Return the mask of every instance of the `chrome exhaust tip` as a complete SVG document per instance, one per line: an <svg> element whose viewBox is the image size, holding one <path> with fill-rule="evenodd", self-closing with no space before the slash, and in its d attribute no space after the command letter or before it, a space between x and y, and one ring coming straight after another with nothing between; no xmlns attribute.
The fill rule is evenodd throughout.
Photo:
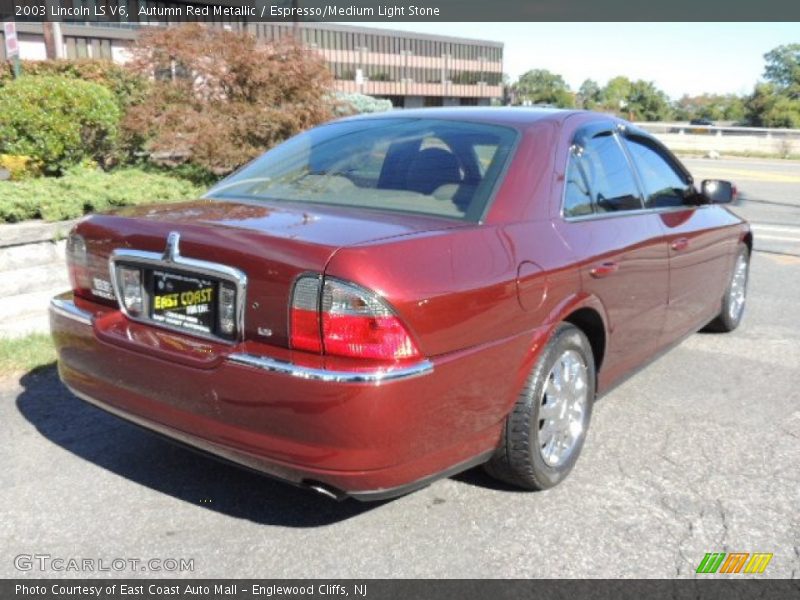
<svg viewBox="0 0 800 600"><path fill-rule="evenodd" d="M335 501L340 502L346 499L347 495L343 492L320 482L312 481L303 481L303 486Z"/></svg>

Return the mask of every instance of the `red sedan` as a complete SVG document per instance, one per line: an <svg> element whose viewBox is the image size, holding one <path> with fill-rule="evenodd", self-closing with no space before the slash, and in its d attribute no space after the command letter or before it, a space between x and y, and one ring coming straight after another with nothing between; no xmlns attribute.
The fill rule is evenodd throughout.
<svg viewBox="0 0 800 600"><path fill-rule="evenodd" d="M730 182L707 179L698 186L680 162L652 136L612 117L587 112L480 108L413 110L339 120L295 136L224 180L197 201L126 209L83 219L69 236L68 261L73 291L52 300L51 320L62 380L76 395L112 413L200 449L336 498L380 499L407 492L481 463L495 476L529 490L552 487L571 472L584 443L594 400L661 352L703 327L731 331L742 319L752 238L748 225L724 207L736 194Z"/></svg>

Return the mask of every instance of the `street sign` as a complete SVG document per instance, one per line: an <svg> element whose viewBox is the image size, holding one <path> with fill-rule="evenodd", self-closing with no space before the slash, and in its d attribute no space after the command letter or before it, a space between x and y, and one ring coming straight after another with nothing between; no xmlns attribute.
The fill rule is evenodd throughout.
<svg viewBox="0 0 800 600"><path fill-rule="evenodd" d="M16 30L15 22L11 21L6 21L3 25L5 43L6 55L8 59L19 56L19 48Z"/></svg>

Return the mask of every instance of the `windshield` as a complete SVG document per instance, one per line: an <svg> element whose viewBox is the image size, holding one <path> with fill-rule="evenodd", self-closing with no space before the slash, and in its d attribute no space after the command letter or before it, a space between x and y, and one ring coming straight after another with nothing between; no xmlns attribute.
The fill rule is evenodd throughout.
<svg viewBox="0 0 800 600"><path fill-rule="evenodd" d="M496 183L510 154L516 135L513 129L501 126L445 120L403 118L399 117L335 122L305 132L276 147L213 187L206 197L278 201L307 202L341 206L355 206L387 210L421 213L473 221L479 221L487 206Z"/></svg>

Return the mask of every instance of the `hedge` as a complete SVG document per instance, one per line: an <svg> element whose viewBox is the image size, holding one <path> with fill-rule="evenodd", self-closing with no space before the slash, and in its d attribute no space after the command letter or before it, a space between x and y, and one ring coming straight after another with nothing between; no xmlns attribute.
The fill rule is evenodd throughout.
<svg viewBox="0 0 800 600"><path fill-rule="evenodd" d="M22 72L24 77L39 76L58 76L82 80L102 85L111 91L119 107L123 110L128 106L142 101L146 95L149 81L126 68L109 60L87 58L83 59L60 60L22 61ZM13 69L12 62L0 63L0 87L13 81Z"/></svg>
<svg viewBox="0 0 800 600"><path fill-rule="evenodd" d="M57 76L30 77L24 76L0 87L0 154L27 156L41 162L46 173L57 174L69 167L91 159L104 161L113 147L116 139L121 112L111 92L103 86L90 82Z"/></svg>
<svg viewBox="0 0 800 600"><path fill-rule="evenodd" d="M114 207L161 202L176 201L195 198L202 194L203 189L185 180L137 169L121 169L108 173L102 171L79 168L71 170L58 178L41 178L15 182L0 182L0 222L16 222L28 219L40 218L50 221L64 220L78 217L86 213L107 210Z"/></svg>

